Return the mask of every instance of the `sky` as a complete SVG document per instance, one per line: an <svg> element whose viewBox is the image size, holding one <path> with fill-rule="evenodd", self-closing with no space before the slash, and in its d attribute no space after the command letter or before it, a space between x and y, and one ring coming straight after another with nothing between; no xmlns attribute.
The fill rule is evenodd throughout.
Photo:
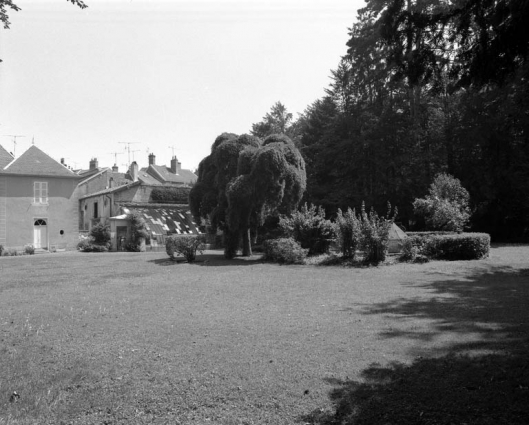
<svg viewBox="0 0 529 425"><path fill-rule="evenodd" d="M87 168L91 158L97 158L100 166L112 166L115 162L123 172L133 159L142 167L148 165L148 153L156 154L156 163L169 165L172 154L176 155L184 168L195 170L202 158L208 155L215 138L223 132L249 133L252 124L261 121L274 103L280 100L295 117L323 95L330 82L331 70L335 69L347 49L348 30L355 21L357 10L365 5L363 0L85 0L89 8L82 10L65 0L15 0L22 10L10 13L11 29L0 29L0 123L0 144L18 157L33 143L56 160L62 158L73 168Z"/></svg>

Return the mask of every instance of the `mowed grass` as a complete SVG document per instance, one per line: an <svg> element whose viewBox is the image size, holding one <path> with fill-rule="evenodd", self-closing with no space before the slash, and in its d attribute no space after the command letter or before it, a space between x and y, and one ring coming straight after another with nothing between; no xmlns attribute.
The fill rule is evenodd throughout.
<svg viewBox="0 0 529 425"><path fill-rule="evenodd" d="M456 423L521 423L529 405L529 306L529 246L493 247L490 258L471 262L439 262L358 268L273 265L262 263L256 258L224 261L221 252L207 252L196 264L174 263L163 253L71 253L0 258L0 424L160 424L213 423L217 424ZM502 404L499 421L486 422L493 399ZM439 391L457 395L441 405L437 401ZM473 416L446 413L470 408ZM454 369L459 377L469 373L468 382L454 378ZM16 403L9 400L14 390L21 396ZM462 398L462 394L476 394L480 397Z"/></svg>

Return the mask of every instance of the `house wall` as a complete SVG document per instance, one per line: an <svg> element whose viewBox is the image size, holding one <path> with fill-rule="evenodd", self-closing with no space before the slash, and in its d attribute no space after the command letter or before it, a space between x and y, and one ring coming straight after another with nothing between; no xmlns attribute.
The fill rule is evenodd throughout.
<svg viewBox="0 0 529 425"><path fill-rule="evenodd" d="M22 250L25 244L34 244L34 224L36 219L44 219L47 224L47 236L42 248L75 249L78 241L78 199L77 180L51 177L10 176L0 176L0 238L0 244L13 249ZM34 182L48 182L48 204L34 204Z"/></svg>
<svg viewBox="0 0 529 425"><path fill-rule="evenodd" d="M121 204L133 202L148 202L152 188L138 185L125 189L105 194L88 197L80 201L79 219L79 229L82 231L89 231L93 225L99 222L107 224L110 217L121 214ZM94 217L94 205L97 201L98 207L98 217Z"/></svg>
<svg viewBox="0 0 529 425"><path fill-rule="evenodd" d="M118 209L115 209L113 205L113 194L109 194L99 195L84 199L80 201L79 220L79 230L88 231L96 224L100 222L106 223L108 218L117 213ZM97 202L97 217L94 215L95 211L95 205Z"/></svg>
<svg viewBox="0 0 529 425"><path fill-rule="evenodd" d="M91 193L97 192L105 189L109 187L109 183L110 171L105 169L100 175L94 176L79 184L80 192L80 196L85 196Z"/></svg>

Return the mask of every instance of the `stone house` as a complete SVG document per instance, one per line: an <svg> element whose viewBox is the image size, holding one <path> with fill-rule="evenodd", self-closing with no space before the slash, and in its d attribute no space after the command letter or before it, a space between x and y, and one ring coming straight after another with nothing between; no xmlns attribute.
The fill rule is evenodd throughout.
<svg viewBox="0 0 529 425"><path fill-rule="evenodd" d="M31 244L38 250L60 250L75 249L78 241L79 203L78 183L82 177L52 158L35 146L32 146L16 159L0 145L0 245L22 251L25 245Z"/></svg>

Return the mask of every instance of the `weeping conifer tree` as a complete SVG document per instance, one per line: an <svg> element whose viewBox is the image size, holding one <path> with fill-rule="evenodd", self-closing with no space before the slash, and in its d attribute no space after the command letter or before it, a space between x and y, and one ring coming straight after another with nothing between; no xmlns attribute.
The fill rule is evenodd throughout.
<svg viewBox="0 0 529 425"><path fill-rule="evenodd" d="M265 216L277 212L288 213L297 207L306 188L306 176L304 160L292 141L284 135L270 135L262 142L258 137L247 135L237 136L224 133L213 144L211 154L202 161L199 167L199 179L190 194L191 210L197 221L208 217L213 228L220 228L224 231L225 258L234 258L242 238L244 256L251 255L250 227L261 223Z"/></svg>

